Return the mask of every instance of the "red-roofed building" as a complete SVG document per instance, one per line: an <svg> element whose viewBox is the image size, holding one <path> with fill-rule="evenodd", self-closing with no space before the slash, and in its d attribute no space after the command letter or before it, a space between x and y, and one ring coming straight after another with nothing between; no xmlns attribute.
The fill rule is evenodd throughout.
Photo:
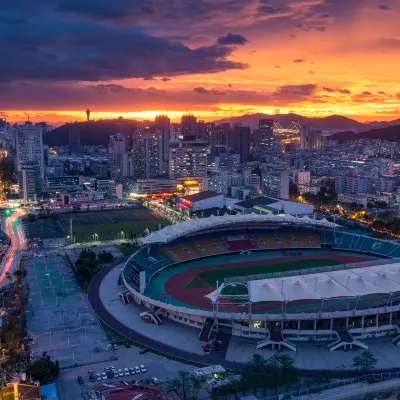
<svg viewBox="0 0 400 400"><path fill-rule="evenodd" d="M175 400L180 398L177 392L173 391L173 395L169 392L165 392L159 387L148 384L139 384L138 386L126 383L118 382L113 382L104 386L94 387L91 392L94 392L98 400Z"/></svg>

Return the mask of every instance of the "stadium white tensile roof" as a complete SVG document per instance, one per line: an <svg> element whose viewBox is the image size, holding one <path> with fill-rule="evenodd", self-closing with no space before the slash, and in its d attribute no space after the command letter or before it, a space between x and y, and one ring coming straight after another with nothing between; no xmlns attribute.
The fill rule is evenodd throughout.
<svg viewBox="0 0 400 400"><path fill-rule="evenodd" d="M254 303L261 302L287 302L300 300L323 299L327 300L331 299L357 297L376 294L388 294L396 292L400 292L400 262L395 264L349 269L320 273L276 278L257 280L248 282L248 288L249 300ZM225 283L216 290L206 296L215 302L218 296L223 297L222 293Z"/></svg>
<svg viewBox="0 0 400 400"><path fill-rule="evenodd" d="M260 214L252 213L250 214L239 214L233 215L227 214L220 216L211 216L207 218L197 218L177 224L166 227L158 231L152 233L139 240L144 245L159 243L166 243L178 238L186 236L208 228L221 227L241 223L245 224L250 223L266 223L270 222L283 223L291 223L311 225L324 228L332 228L338 225L323 219L312 219L306 216L302 218L287 214L281 215L275 215L271 213L265 214Z"/></svg>

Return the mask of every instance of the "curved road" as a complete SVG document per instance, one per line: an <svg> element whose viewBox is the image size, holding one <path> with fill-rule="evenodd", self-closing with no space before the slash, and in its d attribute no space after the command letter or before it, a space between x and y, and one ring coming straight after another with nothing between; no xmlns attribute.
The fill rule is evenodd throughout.
<svg viewBox="0 0 400 400"><path fill-rule="evenodd" d="M6 276L7 272L12 273L15 269L18 264L20 257L21 251L25 249L25 239L23 231L20 220L22 217L26 215L27 211L23 209L17 209L17 211L12 214L4 220L2 228L11 240L11 243L7 253L4 258L0 266L0 287L10 282L9 281Z"/></svg>

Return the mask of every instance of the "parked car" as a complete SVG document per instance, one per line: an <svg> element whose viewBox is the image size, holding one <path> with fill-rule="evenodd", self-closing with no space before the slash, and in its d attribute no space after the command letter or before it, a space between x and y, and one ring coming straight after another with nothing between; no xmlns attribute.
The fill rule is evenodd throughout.
<svg viewBox="0 0 400 400"><path fill-rule="evenodd" d="M136 374L140 374L141 370L140 370L139 366L135 366L135 370Z"/></svg>
<svg viewBox="0 0 400 400"><path fill-rule="evenodd" d="M118 369L118 373L119 377L125 376L124 375L124 373L122 369Z"/></svg>
<svg viewBox="0 0 400 400"><path fill-rule="evenodd" d="M148 350L149 349L145 347L143 348L138 352L141 354L143 354L147 352Z"/></svg>
<svg viewBox="0 0 400 400"><path fill-rule="evenodd" d="M96 376L97 381L101 381L102 379L102 377L100 373L97 373Z"/></svg>
<svg viewBox="0 0 400 400"><path fill-rule="evenodd" d="M113 344L113 349L116 350L119 348L117 344Z"/></svg>
<svg viewBox="0 0 400 400"><path fill-rule="evenodd" d="M124 370L124 374L125 376L129 376L130 374L130 372L128 368L125 368Z"/></svg>
<svg viewBox="0 0 400 400"><path fill-rule="evenodd" d="M102 376L102 380L106 380L107 379L107 375L104 371L101 375Z"/></svg>
<svg viewBox="0 0 400 400"><path fill-rule="evenodd" d="M84 384L84 380L82 376L78 376L77 379L78 383L80 384Z"/></svg>
<svg viewBox="0 0 400 400"><path fill-rule="evenodd" d="M113 379L115 376L114 372L110 369L109 368L106 372L106 375L108 379Z"/></svg>
<svg viewBox="0 0 400 400"><path fill-rule="evenodd" d="M88 370L88 375L91 376L89 375L93 374L93 370L91 369Z"/></svg>
<svg viewBox="0 0 400 400"><path fill-rule="evenodd" d="M89 378L90 382L95 382L96 381L96 377L92 372L90 375L89 373Z"/></svg>
<svg viewBox="0 0 400 400"><path fill-rule="evenodd" d="M153 377L152 380L153 383L155 384L159 383L159 382L158 378Z"/></svg>
<svg viewBox="0 0 400 400"><path fill-rule="evenodd" d="M134 368L132 367L130 367L129 370L131 375L134 375L136 373Z"/></svg>
<svg viewBox="0 0 400 400"><path fill-rule="evenodd" d="M147 371L145 366L142 364L141 366L140 364L140 369L142 373L145 373Z"/></svg>
<svg viewBox="0 0 400 400"><path fill-rule="evenodd" d="M129 342L126 342L125 345L126 348L130 348L131 346Z"/></svg>

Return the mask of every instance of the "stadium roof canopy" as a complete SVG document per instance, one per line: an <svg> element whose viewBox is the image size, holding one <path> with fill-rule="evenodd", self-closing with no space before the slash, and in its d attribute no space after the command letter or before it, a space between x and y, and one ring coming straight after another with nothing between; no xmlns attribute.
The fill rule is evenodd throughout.
<svg viewBox="0 0 400 400"><path fill-rule="evenodd" d="M286 302L302 300L321 299L333 299L366 296L376 294L390 294L396 292L400 292L400 262L395 264L339 270L320 273L249 281L248 286L249 300L254 303L259 302L273 302L282 301ZM218 289L206 296L214 302L218 296L223 297L220 293L223 291L224 283Z"/></svg>
<svg viewBox="0 0 400 400"><path fill-rule="evenodd" d="M252 213L250 214L243 214L215 216L213 215L207 218L197 218L177 224L168 226L158 231L152 233L139 240L144 245L159 243L167 243L180 237L184 237L199 232L213 228L224 227L231 225L244 224L281 223L290 223L310 225L323 228L332 228L338 226L324 219L312 219L307 216L301 218L287 214L279 215L275 215L271 213L265 214L260 214Z"/></svg>

